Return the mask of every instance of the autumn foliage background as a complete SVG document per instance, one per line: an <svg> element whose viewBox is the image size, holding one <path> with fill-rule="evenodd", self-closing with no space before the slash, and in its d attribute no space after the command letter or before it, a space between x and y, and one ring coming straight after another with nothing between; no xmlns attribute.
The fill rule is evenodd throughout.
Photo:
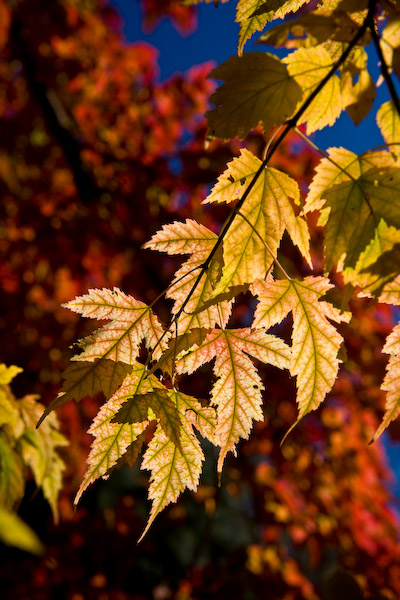
<svg viewBox="0 0 400 600"><path fill-rule="evenodd" d="M0 186L1 190L0 261L2 361L25 369L12 386L18 397L33 392L47 405L56 395L72 341L90 332L90 326L59 305L93 287L118 287L149 304L167 285L179 263L140 248L162 224L191 217L217 232L227 215L226 208L202 206L200 202L232 156L238 154L239 142L205 144L205 111L215 83L207 77L212 65L195 65L187 72L159 82L156 50L147 44L124 42L121 21L113 5L101 0L0 0ZM64 405L58 415L71 445L64 452L67 468L60 504L61 522L54 526L48 507L31 482L19 512L34 529L47 547L45 556L36 557L1 546L0 596L21 599L109 600L238 598L249 599L315 600L330 593L326 583L334 573L345 571L356 579L366 597L379 593L390 600L400 597L400 555L398 501L389 493L393 479L381 440L367 446L381 419L385 399L379 389L386 365L380 349L396 318L387 306L359 299L353 306L354 317L351 325L344 325L348 361L325 405L300 423L281 447L279 442L296 416L293 382L285 375L263 367L263 380L268 381L263 422L255 424L251 440L240 444L238 458L228 457L221 486L217 484L215 451L205 444L206 464L198 494L185 493L181 501L161 514L140 546L135 545L147 519L146 474L126 467L91 487L74 513L71 500L81 480L91 440L86 431L102 398ZM273 164L298 179L304 191L310 181L317 158L293 133L274 156ZM171 0L142 0L141 7L146 27L155 27L161 17L170 18L178 29L189 32L196 26L196 11ZM191 384L197 395L204 397L211 370L206 365ZM257 130L244 143L255 154L261 155L265 141ZM321 264L321 231L313 225L313 264ZM235 315L239 326L247 323L250 297L244 296ZM299 255L284 241L283 249L287 263L299 261ZM161 300L155 310L166 319L168 304ZM400 435L396 421L387 434L395 441ZM350 598L364 597L356 589Z"/></svg>

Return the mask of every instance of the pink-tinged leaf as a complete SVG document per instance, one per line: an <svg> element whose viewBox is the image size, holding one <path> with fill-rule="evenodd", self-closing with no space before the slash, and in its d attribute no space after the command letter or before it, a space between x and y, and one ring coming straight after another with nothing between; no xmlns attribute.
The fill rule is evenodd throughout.
<svg viewBox="0 0 400 600"><path fill-rule="evenodd" d="M209 333L200 346L196 346L178 356L177 369L180 373L192 373L200 366L215 359L214 372L217 378L211 393L212 404L217 410L217 423L215 431L215 441L221 448L218 464L218 471L221 472L226 454L230 451L235 452L236 445L240 438L248 439L253 420L263 420L261 392L264 388L254 365L248 356L252 356L258 360L283 368L289 367L290 349L283 341L261 330L252 332L251 328L222 330L216 329Z"/></svg>
<svg viewBox="0 0 400 600"><path fill-rule="evenodd" d="M134 322L139 319L149 310L147 305L126 294L114 286L113 290L105 289L90 289L86 295L79 296L63 305L66 308L85 317L100 320L116 320L120 319Z"/></svg>

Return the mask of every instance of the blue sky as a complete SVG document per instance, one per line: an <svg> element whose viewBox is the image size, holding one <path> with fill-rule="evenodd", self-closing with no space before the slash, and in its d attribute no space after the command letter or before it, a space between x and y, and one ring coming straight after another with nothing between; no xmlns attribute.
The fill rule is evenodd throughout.
<svg viewBox="0 0 400 600"><path fill-rule="evenodd" d="M165 18L152 33L146 34L141 28L141 14L138 0L112 0L113 5L117 7L124 20L124 33L128 41L146 40L159 50L160 79L165 79L175 72L182 72L194 65L213 60L217 65L237 53L238 25L235 21L235 2L220 4L217 9L213 3L198 6L199 18L197 32L188 36L182 36ZM378 95L373 109L370 114L358 127L354 126L350 118L344 113L334 126L312 135L313 141L323 149L335 146L341 146L358 153L384 143L375 121L376 108L383 102L389 99L384 83L378 90ZM379 75L375 51L371 46L369 53L372 78L376 81ZM255 45L257 34L244 47L247 52L255 50L274 52L273 48Z"/></svg>

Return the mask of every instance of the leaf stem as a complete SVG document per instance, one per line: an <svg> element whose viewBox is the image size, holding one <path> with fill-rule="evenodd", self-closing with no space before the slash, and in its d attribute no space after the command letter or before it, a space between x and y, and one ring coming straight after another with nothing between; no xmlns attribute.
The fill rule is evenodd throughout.
<svg viewBox="0 0 400 600"><path fill-rule="evenodd" d="M322 156L324 157L330 162L344 174L350 178L353 182L357 184L357 180L345 169L341 166L329 156L329 154L320 148L315 144L300 130L295 126L294 130L307 144L315 150Z"/></svg>

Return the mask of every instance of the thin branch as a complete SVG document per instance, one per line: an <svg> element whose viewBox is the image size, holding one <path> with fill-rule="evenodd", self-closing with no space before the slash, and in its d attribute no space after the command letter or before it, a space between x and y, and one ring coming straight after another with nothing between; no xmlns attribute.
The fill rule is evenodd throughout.
<svg viewBox="0 0 400 600"><path fill-rule="evenodd" d="M369 12L366 18L367 23L380 61L381 67L381 73L387 86L390 96L400 118L400 102L392 78L390 74L389 69L384 57L380 41L380 37L376 29L375 23L373 17Z"/></svg>

